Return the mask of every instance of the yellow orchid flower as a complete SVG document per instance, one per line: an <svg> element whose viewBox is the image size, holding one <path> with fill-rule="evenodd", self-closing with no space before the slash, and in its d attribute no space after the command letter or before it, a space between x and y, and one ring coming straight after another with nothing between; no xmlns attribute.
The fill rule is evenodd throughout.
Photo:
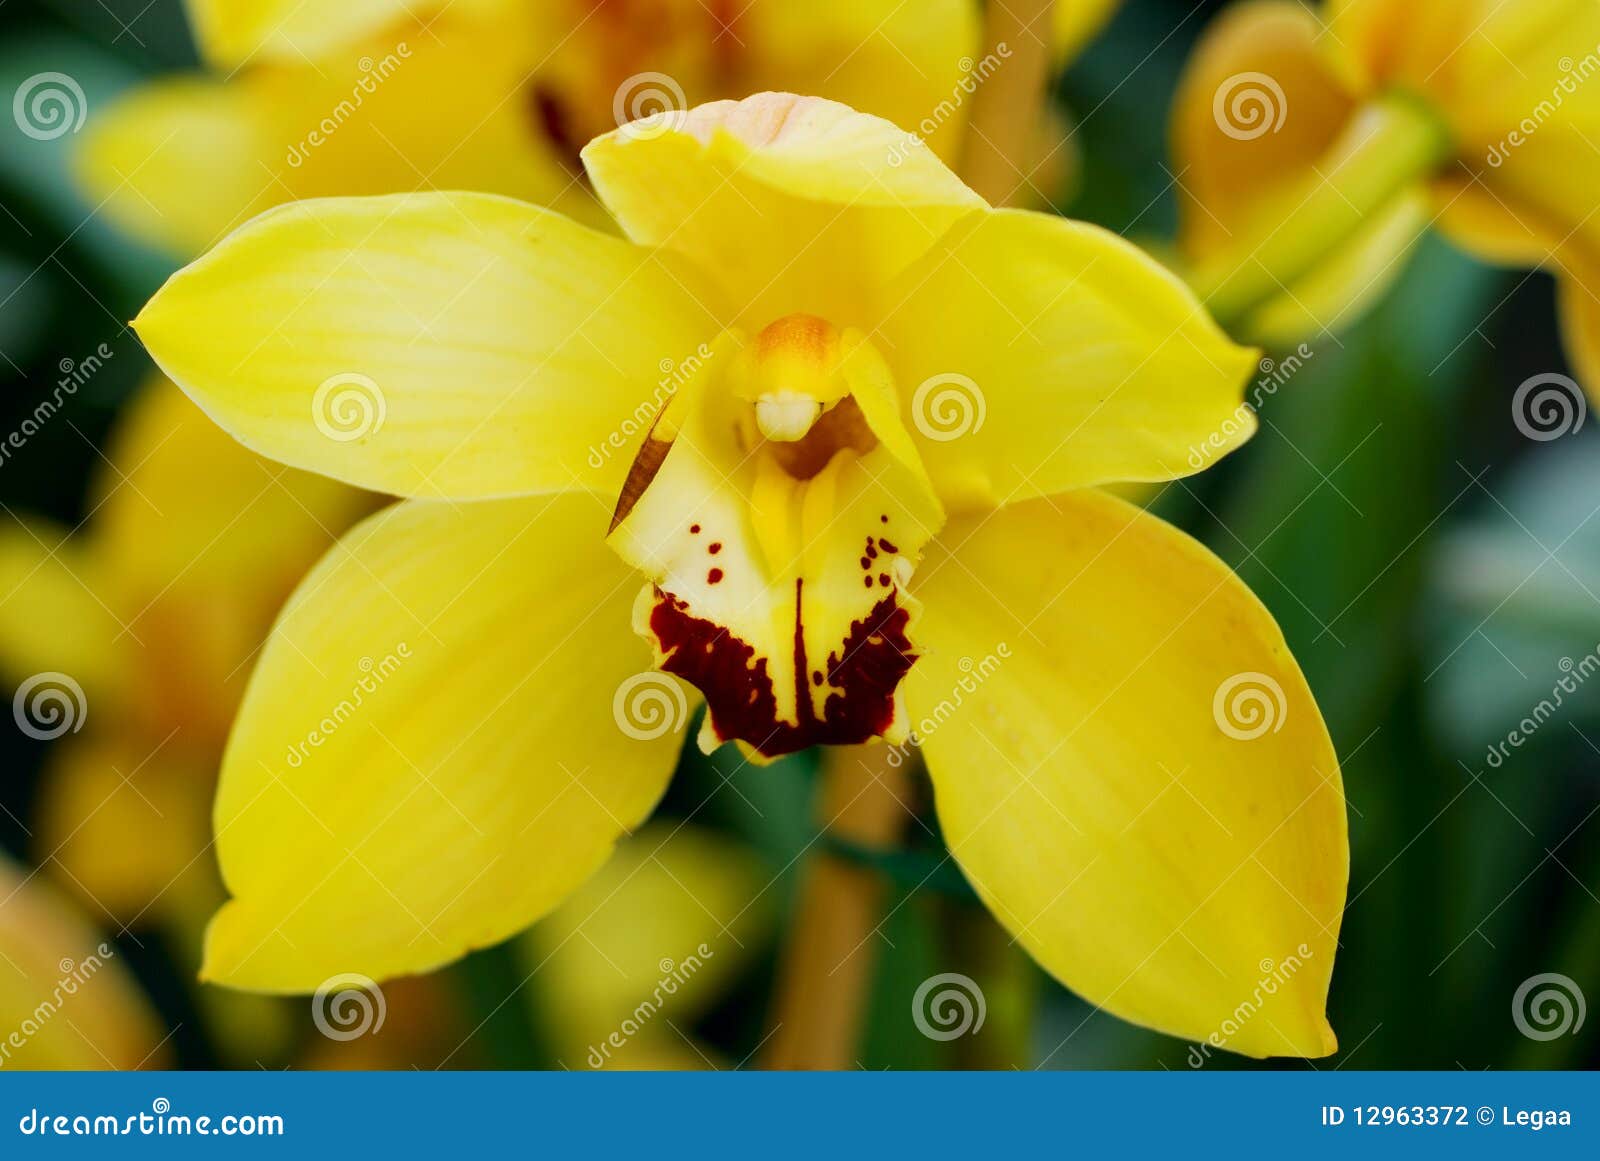
<svg viewBox="0 0 1600 1161"><path fill-rule="evenodd" d="M921 738L948 846L997 918L1060 980L1119 1016L1256 1055L1333 1051L1323 1010L1348 872L1338 763L1314 701L1271 616L1222 563L1184 535L1094 486L1186 475L1191 447L1226 426L1230 448L1251 429L1236 413L1255 355L1230 343L1180 282L1115 235L1048 215L991 208L892 124L822 99L764 94L649 119L598 138L582 152L590 179L629 240L599 234L547 210L492 196L438 193L298 203L267 213L169 280L134 323L157 362L229 432L279 461L412 498L361 524L313 570L284 610L252 678L224 759L214 820L228 901L208 931L204 975L243 988L305 991L341 969L382 977L429 969L522 929L566 898L653 809L676 761L692 683L708 701L700 745L732 741L757 760L812 745ZM306 414L320 382L363 382L374 422L356 439L330 440ZM361 657L385 657L382 687L356 698Z"/></svg>
<svg viewBox="0 0 1600 1161"><path fill-rule="evenodd" d="M115 945L104 941L43 881L0 855L0 1070L23 1070L160 1068L167 1063L161 1025L119 958Z"/></svg>
<svg viewBox="0 0 1600 1161"><path fill-rule="evenodd" d="M981 41L976 0L809 0L804 5L783 0L607 0L361 0L325 6L293 0L188 0L194 34L213 73L154 80L94 117L85 130L77 170L90 195L120 227L176 253L195 254L264 209L298 198L442 189L495 191L603 222L576 172L576 149L590 137L648 112L778 86L810 90L858 105L913 129L938 112L931 140L949 156L959 145L961 117L939 113L957 103Z"/></svg>
<svg viewBox="0 0 1600 1161"><path fill-rule="evenodd" d="M1219 316L1252 336L1281 343L1347 324L1395 279L1407 250L1431 224L1487 261L1548 267L1558 277L1569 352L1591 392L1600 389L1600 222L1592 213L1600 160L1594 145L1600 124L1600 5L1584 0L1328 0L1320 15L1290 0L1248 0L1225 13L1210 29L1190 62L1176 99L1172 133L1182 197L1181 243L1195 283Z"/></svg>

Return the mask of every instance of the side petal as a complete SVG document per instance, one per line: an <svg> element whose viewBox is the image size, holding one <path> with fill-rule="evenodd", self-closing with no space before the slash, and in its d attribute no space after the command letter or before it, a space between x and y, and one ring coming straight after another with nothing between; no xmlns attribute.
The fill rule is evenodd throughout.
<svg viewBox="0 0 1600 1161"><path fill-rule="evenodd" d="M116 954L114 945L99 940L71 908L40 879L0 855L0 969L0 1024L8 1033L3 1061L6 1068L26 1070L116 1070L166 1066L162 1034L155 1014Z"/></svg>
<svg viewBox="0 0 1600 1161"><path fill-rule="evenodd" d="M1338 760L1311 693L1269 614L1227 568L1200 545L1141 510L1102 493L1087 491L1001 511L985 520L956 521L940 539L950 554L919 573L927 654L908 678L908 696L936 790L938 811L950 849L992 911L1048 971L1091 1002L1134 1022L1250 1055L1325 1056L1336 1044L1323 1013L1349 873L1346 825Z"/></svg>
<svg viewBox="0 0 1600 1161"><path fill-rule="evenodd" d="M671 392L673 365L692 358L715 329L682 280L657 255L587 229L547 210L488 195L429 193L367 199L332 199L287 205L261 216L170 279L133 324L156 360L219 424L262 455L374 489L404 495L470 499L585 488L615 490L626 465L605 453Z"/></svg>
<svg viewBox="0 0 1600 1161"><path fill-rule="evenodd" d="M1106 230L1043 214L1003 209L960 225L904 275L888 297L892 307L876 328L894 368L906 419L942 498L953 506L1003 503L1099 483L1166 480L1189 474L1211 457L1245 441L1256 424L1241 398L1257 354L1230 341L1184 284L1139 250Z"/></svg>
<svg viewBox="0 0 1600 1161"><path fill-rule="evenodd" d="M584 164L602 200L635 242L681 250L717 279L740 309L737 321L752 333L784 315L806 312L840 325L864 326L883 285L935 242L954 221L985 206L928 148L891 123L819 98L764 92L741 101L722 101L632 124L592 141L583 151Z"/></svg>
<svg viewBox="0 0 1600 1161"><path fill-rule="evenodd" d="M425 971L507 937L554 907L608 857L615 840L642 821L666 786L682 737L687 701L671 678L653 677L652 693L674 713L642 726L615 708L627 682L650 662L627 620L638 582L604 547L605 511L591 497L572 496L463 505L398 504L359 526L315 568L289 603L262 654L224 759L215 813L218 855L231 900L215 917L207 938L203 975L232 986L275 991L309 991L337 972L356 971L375 978Z"/></svg>

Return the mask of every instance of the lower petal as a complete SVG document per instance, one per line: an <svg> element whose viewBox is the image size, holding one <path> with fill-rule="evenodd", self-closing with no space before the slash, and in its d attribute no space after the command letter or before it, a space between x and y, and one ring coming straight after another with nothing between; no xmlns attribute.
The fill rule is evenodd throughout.
<svg viewBox="0 0 1600 1161"><path fill-rule="evenodd" d="M1016 506L979 520L952 521L918 577L926 652L908 680L908 702L926 754L948 846L986 903L1044 967L1086 999L1128 1020L1249 1055L1325 1056L1336 1044L1323 1013L1349 871L1344 803L1336 755L1313 698L1270 615L1222 563L1190 539L1125 502L1092 491Z"/></svg>
<svg viewBox="0 0 1600 1161"><path fill-rule="evenodd" d="M587 495L454 506L416 502L396 505L356 528L312 571L288 605L261 656L224 761L215 814L218 854L232 900L217 914L208 935L203 975L237 987L306 991L339 972L356 971L375 978L424 971L511 935L554 907L608 857L616 840L648 815L671 774L689 706L682 691L667 677L647 678L665 717L627 717L641 697L634 680L649 660L626 623L637 582L604 548L605 512Z"/></svg>

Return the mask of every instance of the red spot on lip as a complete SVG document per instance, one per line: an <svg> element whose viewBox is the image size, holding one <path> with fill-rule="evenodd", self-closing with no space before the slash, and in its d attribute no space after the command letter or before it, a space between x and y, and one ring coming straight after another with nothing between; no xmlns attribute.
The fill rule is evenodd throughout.
<svg viewBox="0 0 1600 1161"><path fill-rule="evenodd" d="M885 513L880 516L880 522L886 524L888 523L888 517Z"/></svg>
<svg viewBox="0 0 1600 1161"><path fill-rule="evenodd" d="M822 674L835 690L829 693L819 717L806 690L808 672L813 684L821 684L808 664L803 629L803 581L797 580L793 660L798 722L792 723L779 719L766 657L756 659L754 648L716 623L690 615L687 603L657 588L649 625L665 656L660 668L693 683L707 698L712 728L720 741L740 739L768 758L815 746L857 744L882 735L894 718L894 692L917 657L906 632L909 616L893 592L884 597L861 619L852 624L838 652L831 653Z"/></svg>
<svg viewBox="0 0 1600 1161"><path fill-rule="evenodd" d="M878 550L869 543L866 552L868 558L875 559L878 555Z"/></svg>
<svg viewBox="0 0 1600 1161"><path fill-rule="evenodd" d="M883 573L878 576L880 585L885 587L889 586L891 582L889 574Z"/></svg>
<svg viewBox="0 0 1600 1161"><path fill-rule="evenodd" d="M720 542L714 542L709 545L708 550L709 553L714 555L720 552L723 546Z"/></svg>
<svg viewBox="0 0 1600 1161"><path fill-rule="evenodd" d="M899 551L897 547L886 539L880 538L878 542L882 549L886 552L892 554L897 554Z"/></svg>
<svg viewBox="0 0 1600 1161"><path fill-rule="evenodd" d="M690 534L699 534L701 527L698 523L691 526L689 530Z"/></svg>
<svg viewBox="0 0 1600 1161"><path fill-rule="evenodd" d="M873 586L873 579L871 575L868 575L863 577L865 587L869 589Z"/></svg>
<svg viewBox="0 0 1600 1161"><path fill-rule="evenodd" d="M707 575L707 583L713 585L721 582L724 576L724 572L719 568L712 568Z"/></svg>

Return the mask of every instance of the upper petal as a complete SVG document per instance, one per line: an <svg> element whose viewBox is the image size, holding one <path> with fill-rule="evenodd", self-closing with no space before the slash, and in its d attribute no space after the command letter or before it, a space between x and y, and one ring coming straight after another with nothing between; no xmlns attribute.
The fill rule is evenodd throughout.
<svg viewBox="0 0 1600 1161"><path fill-rule="evenodd" d="M133 324L156 360L213 418L248 446L279 461L396 494L477 498L582 488L615 489L625 468L611 452L631 441L640 421L672 389L675 364L693 358L711 323L683 279L657 254L586 229L550 211L489 195L428 193L368 199L332 199L287 205L263 215L170 279Z"/></svg>
<svg viewBox="0 0 1600 1161"><path fill-rule="evenodd" d="M908 679L908 699L935 786L938 811L950 849L993 912L1049 971L1091 1002L1130 1020L1251 1055L1325 1055L1335 1044L1323 1013L1349 871L1339 764L1314 700L1270 615L1226 567L1201 546L1137 508L1092 490L953 523L940 538L950 556L931 554L918 583L927 653Z"/></svg>
<svg viewBox="0 0 1600 1161"><path fill-rule="evenodd" d="M722 101L628 125L588 144L583 161L600 197L635 242L675 249L693 257L738 306L736 321L754 331L792 312L813 314L843 325L867 325L884 284L936 241L951 224L985 205L924 145L890 123L820 98L766 92L737 102Z"/></svg>
<svg viewBox="0 0 1600 1161"><path fill-rule="evenodd" d="M1158 481L1183 476L1244 441L1254 430L1254 416L1240 404L1256 353L1231 343L1184 284L1136 248L1099 228L1024 210L991 211L957 227L897 282L878 332L889 348L908 428L920 435L919 449L944 500L957 505L1001 503L1111 481Z"/></svg>
<svg viewBox="0 0 1600 1161"><path fill-rule="evenodd" d="M512 934L555 906L608 856L616 839L643 820L666 785L681 739L688 703L670 677L650 677L665 718L628 717L627 682L648 666L648 654L627 626L637 582L604 548L605 510L589 496L570 495L456 506L418 502L397 505L358 527L314 569L285 610L258 663L224 759L215 816L221 872L233 899L216 915L207 938L204 974L231 985L272 990L309 990L337 972L356 971L377 978L426 970Z"/></svg>

